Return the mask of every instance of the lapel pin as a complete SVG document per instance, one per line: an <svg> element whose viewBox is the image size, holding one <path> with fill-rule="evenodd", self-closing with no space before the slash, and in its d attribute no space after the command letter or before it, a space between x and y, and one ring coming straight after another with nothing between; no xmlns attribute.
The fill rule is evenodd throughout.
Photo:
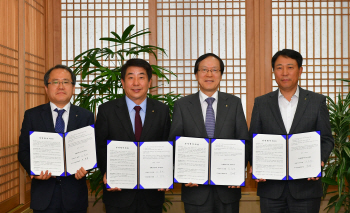
<svg viewBox="0 0 350 213"><path fill-rule="evenodd" d="M307 100L307 98L304 99Z"/></svg>
<svg viewBox="0 0 350 213"><path fill-rule="evenodd" d="M78 117L78 115L75 116Z"/></svg>
<svg viewBox="0 0 350 213"><path fill-rule="evenodd" d="M154 110L151 111L154 112Z"/></svg>
<svg viewBox="0 0 350 213"><path fill-rule="evenodd" d="M225 106L228 107L228 105Z"/></svg>

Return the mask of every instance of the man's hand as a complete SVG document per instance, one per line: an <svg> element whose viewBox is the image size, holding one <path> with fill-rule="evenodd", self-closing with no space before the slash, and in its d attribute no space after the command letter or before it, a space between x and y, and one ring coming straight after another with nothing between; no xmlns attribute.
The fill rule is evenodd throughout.
<svg viewBox="0 0 350 213"><path fill-rule="evenodd" d="M44 180L49 180L47 179L51 178L51 171L49 174L48 171L47 169L45 173L44 174L42 170L39 176L35 176L31 175L31 179L35 178L33 179Z"/></svg>
<svg viewBox="0 0 350 213"><path fill-rule="evenodd" d="M308 178L308 181L313 180L311 181L315 181L319 180L319 177L311 177L313 178ZM324 167L324 163L325 162L321 161L321 167Z"/></svg>
<svg viewBox="0 0 350 213"><path fill-rule="evenodd" d="M116 192L114 191L119 191L123 190L117 187L113 188L106 189L108 190L106 191ZM103 177L103 181L105 185L107 184L106 173L105 173Z"/></svg>
<svg viewBox="0 0 350 213"><path fill-rule="evenodd" d="M163 189L158 189L158 191L169 191L171 189L165 189L161 188Z"/></svg>
<svg viewBox="0 0 350 213"><path fill-rule="evenodd" d="M194 184L190 182L190 183L185 184L186 187L198 187L198 184Z"/></svg>
<svg viewBox="0 0 350 213"><path fill-rule="evenodd" d="M228 186L228 188L240 188L240 186Z"/></svg>
<svg viewBox="0 0 350 213"><path fill-rule="evenodd" d="M256 182L266 182L266 179L255 179ZM250 168L250 171L249 171L251 175L252 171L252 165Z"/></svg>
<svg viewBox="0 0 350 213"><path fill-rule="evenodd" d="M82 167L75 173L75 177L78 181L79 180L84 177L87 173L87 171Z"/></svg>

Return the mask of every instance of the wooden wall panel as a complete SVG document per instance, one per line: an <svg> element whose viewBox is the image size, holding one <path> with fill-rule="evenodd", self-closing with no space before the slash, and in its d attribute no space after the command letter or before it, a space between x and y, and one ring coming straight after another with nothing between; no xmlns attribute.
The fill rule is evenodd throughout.
<svg viewBox="0 0 350 213"><path fill-rule="evenodd" d="M19 47L17 38L18 32L18 1L14 0L2 0L0 3L0 28L2 32L7 32L1 34L0 39L0 98L1 102L0 107L0 187L0 203L4 205L0 207L0 209L7 211L19 204L19 164L17 160L18 140L18 58L18 47Z"/></svg>
<svg viewBox="0 0 350 213"><path fill-rule="evenodd" d="M0 35L0 101L0 139L0 212L7 212L21 204L25 204L24 207L28 205L30 200L30 179L24 170L20 165L17 158L18 148L18 140L24 113L25 110L41 104L45 103L45 93L43 79L44 74L47 69L47 60L55 61L52 54L47 57L46 52L47 45L46 42L46 18L47 0L0 0L0 28L2 33ZM56 17L51 20L61 19L56 13ZM57 4L60 0L49 1Z"/></svg>
<svg viewBox="0 0 350 213"><path fill-rule="evenodd" d="M25 45L25 61L24 68L25 66L24 80L25 88L24 86L25 98L25 110L26 110L45 103L45 96L44 83L43 79L46 69L46 56L46 30L45 25L46 11L45 7L46 1L42 0L25 0L25 35L24 39ZM25 202L28 202L30 199L29 195L31 183L29 176L25 173Z"/></svg>

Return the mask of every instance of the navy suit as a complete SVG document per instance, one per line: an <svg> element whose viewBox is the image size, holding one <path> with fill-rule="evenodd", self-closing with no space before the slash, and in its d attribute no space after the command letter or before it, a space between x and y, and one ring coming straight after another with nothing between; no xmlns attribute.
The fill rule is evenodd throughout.
<svg viewBox="0 0 350 213"><path fill-rule="evenodd" d="M51 132L55 132L50 103L48 103L30 109L26 111L24 117L22 125L21 134L19 138L19 145L18 158L20 162L30 176L30 152L29 131ZM86 209L88 205L88 191L85 177L79 180L75 179L74 175L60 178L61 182L62 200L64 208L68 211L77 211ZM51 178L47 180L38 180L33 178L31 185L31 203L30 207L35 210L45 210L49 205L55 188L56 178ZM68 132L77 129L94 124L94 118L93 113L80 107L71 104L69 113L69 117L67 129Z"/></svg>
<svg viewBox="0 0 350 213"><path fill-rule="evenodd" d="M98 165L103 175L106 171L107 157L107 140L136 141L127 106L125 96L124 97L110 101L101 105L100 105L96 121L95 131L96 139L97 155ZM146 115L140 139L140 141L166 141L168 138L170 127L170 115L168 106L154 99L147 98L147 102ZM106 205L121 208L131 206L135 199L138 197L144 198L149 206L158 206L163 204L164 200L164 192L157 191L156 189L136 190L123 189L122 191L113 192L107 191L105 187L103 189L103 200Z"/></svg>

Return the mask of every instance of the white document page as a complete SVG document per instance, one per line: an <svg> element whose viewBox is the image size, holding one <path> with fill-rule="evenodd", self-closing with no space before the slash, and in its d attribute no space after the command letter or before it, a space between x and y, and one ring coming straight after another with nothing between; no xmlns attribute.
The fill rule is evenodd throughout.
<svg viewBox="0 0 350 213"><path fill-rule="evenodd" d="M218 139L212 139L211 150L211 184L214 185L243 186L245 181L245 144L240 140Z"/></svg>
<svg viewBox="0 0 350 213"><path fill-rule="evenodd" d="M75 174L77 170L78 170L82 167L87 170L94 168L97 163L96 156L95 139L94 128L91 126L87 126L82 128L66 133L65 141L66 147L66 157L67 173L67 177L70 173L70 175Z"/></svg>
<svg viewBox="0 0 350 213"><path fill-rule="evenodd" d="M163 188L166 189L173 186L173 145L167 141L157 142L146 142L140 143L140 188L149 189L159 189Z"/></svg>
<svg viewBox="0 0 350 213"><path fill-rule="evenodd" d="M53 176L59 176L64 175L64 164L63 141L63 137L58 133L36 132L32 132L30 135L30 155L31 175L40 175L42 170L45 174L46 169Z"/></svg>
<svg viewBox="0 0 350 213"><path fill-rule="evenodd" d="M316 131L314 132L294 134L289 136L289 174L290 178L295 179L308 178L313 177L317 177L321 175L321 156L320 135Z"/></svg>
<svg viewBox="0 0 350 213"><path fill-rule="evenodd" d="M188 183L203 184L207 183L208 179L208 167L209 145L205 139L201 138L181 137L176 140L175 145L175 173L174 177L176 182L181 183Z"/></svg>
<svg viewBox="0 0 350 213"><path fill-rule="evenodd" d="M113 188L117 187L123 189L132 189L137 187L137 147L134 142L112 141L107 145L107 187Z"/></svg>
<svg viewBox="0 0 350 213"><path fill-rule="evenodd" d="M281 135L257 134L253 139L253 178L259 179L263 179L282 180L286 178L286 139Z"/></svg>

